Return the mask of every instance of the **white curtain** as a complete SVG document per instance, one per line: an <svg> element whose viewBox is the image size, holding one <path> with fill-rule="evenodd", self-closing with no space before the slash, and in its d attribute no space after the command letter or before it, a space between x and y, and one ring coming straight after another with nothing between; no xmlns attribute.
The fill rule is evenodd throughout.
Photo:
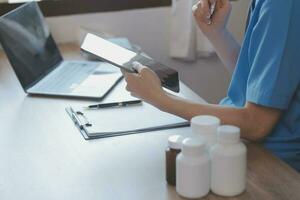
<svg viewBox="0 0 300 200"><path fill-rule="evenodd" d="M170 53L171 57L188 61L193 61L197 59L197 57L207 57L214 53L213 47L210 43L202 33L200 29L197 27L192 11L192 7L198 0L172 0L171 28Z"/></svg>

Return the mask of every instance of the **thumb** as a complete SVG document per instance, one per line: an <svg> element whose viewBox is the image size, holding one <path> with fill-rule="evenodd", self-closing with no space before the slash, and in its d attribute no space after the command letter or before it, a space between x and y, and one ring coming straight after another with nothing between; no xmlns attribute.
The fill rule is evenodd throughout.
<svg viewBox="0 0 300 200"><path fill-rule="evenodd" d="M133 63L133 69L137 71L139 73L145 68L147 68L140 63L136 61L134 62Z"/></svg>

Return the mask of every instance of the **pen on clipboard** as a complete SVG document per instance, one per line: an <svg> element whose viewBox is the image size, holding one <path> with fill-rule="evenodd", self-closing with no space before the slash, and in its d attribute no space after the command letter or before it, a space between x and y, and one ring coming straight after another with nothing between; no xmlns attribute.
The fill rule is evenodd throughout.
<svg viewBox="0 0 300 200"><path fill-rule="evenodd" d="M99 109L108 108L121 107L125 107L127 106L140 104L143 102L140 100L132 100L134 101L130 101L118 102L108 103L100 104L90 105L86 107L83 108L87 109Z"/></svg>

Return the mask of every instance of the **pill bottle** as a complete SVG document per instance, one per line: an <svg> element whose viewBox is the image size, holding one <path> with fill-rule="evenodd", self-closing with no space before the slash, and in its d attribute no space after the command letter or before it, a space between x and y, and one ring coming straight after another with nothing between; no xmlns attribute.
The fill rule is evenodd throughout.
<svg viewBox="0 0 300 200"><path fill-rule="evenodd" d="M177 156L176 163L176 190L179 195L186 198L200 198L205 196L209 193L210 189L210 163L209 156L206 150L204 142L198 138L185 138L182 143L182 152Z"/></svg>
<svg viewBox="0 0 300 200"><path fill-rule="evenodd" d="M176 184L176 159L177 155L181 152L181 148L182 142L185 137L180 135L173 135L168 138L168 147L165 151L166 159L166 179L167 183L173 186L177 185Z"/></svg>
<svg viewBox="0 0 300 200"><path fill-rule="evenodd" d="M217 129L220 125L220 119L214 116L205 115L202 115L192 118L191 122L192 136L194 137L198 137L204 141L206 145L207 150L209 151L210 147L216 143L216 139Z"/></svg>
<svg viewBox="0 0 300 200"><path fill-rule="evenodd" d="M214 193L223 196L235 196L241 194L245 190L246 186L246 175L247 151L246 147L240 140L240 128L233 126L226 125L218 127L217 139L217 143L212 147L210 151L211 163L211 188Z"/></svg>

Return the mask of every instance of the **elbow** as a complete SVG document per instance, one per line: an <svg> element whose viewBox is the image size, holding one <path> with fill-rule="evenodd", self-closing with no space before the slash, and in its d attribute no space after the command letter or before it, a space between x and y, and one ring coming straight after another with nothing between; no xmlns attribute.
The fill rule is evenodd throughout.
<svg viewBox="0 0 300 200"><path fill-rule="evenodd" d="M252 112L248 112L246 109L245 111L242 118L244 126L241 130L241 134L243 138L253 142L259 142L265 139L268 134L270 133L272 128L270 127L268 123L264 123L264 119L263 121L257 114Z"/></svg>
<svg viewBox="0 0 300 200"><path fill-rule="evenodd" d="M247 138L244 138L250 140L248 141L256 142L260 142L264 140L265 138L269 133L270 132L263 127L257 127L251 130L247 133Z"/></svg>

